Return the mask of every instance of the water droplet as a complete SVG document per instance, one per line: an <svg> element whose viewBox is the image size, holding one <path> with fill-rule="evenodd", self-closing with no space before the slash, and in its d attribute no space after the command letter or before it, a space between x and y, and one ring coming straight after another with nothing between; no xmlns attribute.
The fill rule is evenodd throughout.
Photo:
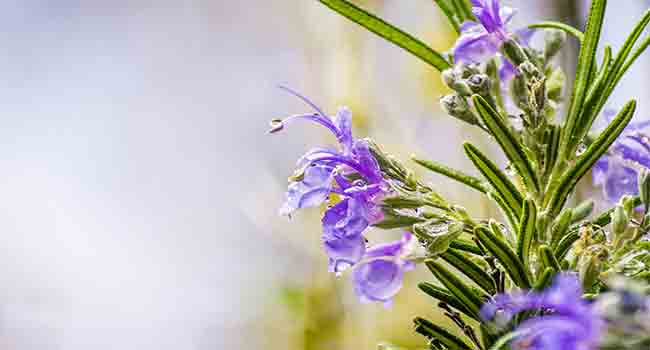
<svg viewBox="0 0 650 350"><path fill-rule="evenodd" d="M510 176L514 176L516 173L512 164L510 163L505 167L505 171L506 175Z"/></svg>
<svg viewBox="0 0 650 350"><path fill-rule="evenodd" d="M269 133L275 133L282 130L284 128L284 124L282 119L277 118L270 120L270 124L271 128L268 132Z"/></svg>
<svg viewBox="0 0 650 350"><path fill-rule="evenodd" d="M336 263L335 270L335 275L336 277L340 277L344 271L351 267L352 265L349 263L344 261L340 261Z"/></svg>
<svg viewBox="0 0 650 350"><path fill-rule="evenodd" d="M429 234L433 235L448 231L449 225L445 222L439 222L441 223L437 223L431 224L427 226L427 230Z"/></svg>
<svg viewBox="0 0 650 350"><path fill-rule="evenodd" d="M582 143L579 143L576 150L576 155L578 156L582 156L580 155L584 154L587 149L587 145L585 143L581 142Z"/></svg>

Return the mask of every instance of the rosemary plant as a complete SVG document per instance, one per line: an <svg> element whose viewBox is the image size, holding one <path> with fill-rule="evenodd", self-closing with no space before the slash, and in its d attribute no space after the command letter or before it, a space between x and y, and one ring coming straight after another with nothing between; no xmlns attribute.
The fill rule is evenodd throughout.
<svg viewBox="0 0 650 350"><path fill-rule="evenodd" d="M440 99L444 112L485 132L498 145L510 164L504 170L469 140L461 147L481 177L473 176L431 160L415 158L408 163L394 158L371 140L352 137L351 111L343 107L332 117L307 98L288 88L282 88L310 105L312 112L272 121L272 133L281 131L292 121L309 120L327 128L338 139L338 148L313 148L302 157L290 182L281 214L290 215L298 209L328 204L322 219L322 242L334 274L350 273L354 288L361 300L389 303L402 286L403 274L421 264L430 270L437 283L423 282L418 285L457 327L449 330L423 318L415 318L415 331L426 337L430 349L447 350L526 350L650 349L650 234L650 138L643 133L644 123L630 124L637 105L632 99L616 113L602 112L621 78L650 44L650 37L640 38L650 19L650 11L644 12L619 50L599 43L607 0L592 0L584 31L552 20L515 29L508 26L515 11L496 0L434 0L459 36L453 48L441 54L409 34L346 0L319 0L324 5L419 58L441 72L442 80L454 92ZM486 195L503 214L496 218L474 218L461 205L449 202L409 170L411 164L423 167ZM594 215L592 199L574 206L568 205L576 186L592 169L594 183L603 188L603 199L613 208ZM553 60L569 36L580 42L576 73L570 82ZM371 228L404 230L402 240L371 245L365 235ZM544 35L544 45L540 49L530 44L532 35ZM594 131L594 122L603 114L608 127ZM595 58L599 48L603 53L601 62ZM571 94L563 91L571 85Z"/></svg>

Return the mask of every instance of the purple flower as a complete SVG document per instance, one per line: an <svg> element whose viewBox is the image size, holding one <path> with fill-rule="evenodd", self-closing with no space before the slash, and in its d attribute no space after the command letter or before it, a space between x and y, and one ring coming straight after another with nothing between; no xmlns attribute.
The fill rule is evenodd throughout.
<svg viewBox="0 0 650 350"><path fill-rule="evenodd" d="M592 305L582 298L582 291L576 275L562 274L557 276L553 285L543 292L517 292L499 295L495 297L493 302L484 305L481 311L483 317L487 320L493 320L502 325L508 322L518 313L524 311L538 311L540 315L528 319L519 324L516 330L519 335L512 342L510 347L514 350L596 350L605 328L605 322Z"/></svg>
<svg viewBox="0 0 650 350"><path fill-rule="evenodd" d="M366 141L353 139L351 129L351 112L346 108L340 108L335 117L331 118L312 102L298 93L283 87L283 89L300 98L314 109L316 113L293 116L282 120L273 120L272 125L272 133L283 130L288 123L300 119L312 121L325 127L333 133L339 144L339 149L315 148L307 152L297 163L298 169L291 179L285 201L280 210L281 214L290 215L298 209L320 205L329 199L331 194L335 194L340 198L339 202L327 209L322 220L323 230L322 237L324 248L329 257L331 271L338 274L359 262L366 252L366 242L363 232L372 224L382 219L382 214L378 204L388 192L388 186L382 176L378 163L371 153Z"/></svg>
<svg viewBox="0 0 650 350"><path fill-rule="evenodd" d="M499 70L501 81L507 81L517 73L517 69L506 59L498 53L502 45L506 40L516 37L523 44L527 46L534 31L529 29L518 30L514 33L510 33L507 28L516 11L508 6L501 6L498 0L472 0L472 11L479 22L467 21L460 28L461 34L452 50L455 62L480 63L496 56L501 57L502 64Z"/></svg>
<svg viewBox="0 0 650 350"><path fill-rule="evenodd" d="M383 302L385 306L390 306L394 295L401 289L402 285L404 272L414 269L415 263L406 259L413 254L418 244L417 240L409 233L404 233L403 238L399 241L392 242L375 246L368 250L365 255L367 261L359 265L355 270L353 274L353 281L356 293L363 302Z"/></svg>
<svg viewBox="0 0 650 350"><path fill-rule="evenodd" d="M650 138L640 131L650 125L650 121L645 121L628 125L617 141L611 146L607 154L599 159L594 166L592 172L594 185L598 186L602 186L604 196L608 201L617 202L623 195L628 194L634 195L638 194L637 179L638 171L642 168L650 168ZM605 114L605 119L609 121L615 112L606 109Z"/></svg>

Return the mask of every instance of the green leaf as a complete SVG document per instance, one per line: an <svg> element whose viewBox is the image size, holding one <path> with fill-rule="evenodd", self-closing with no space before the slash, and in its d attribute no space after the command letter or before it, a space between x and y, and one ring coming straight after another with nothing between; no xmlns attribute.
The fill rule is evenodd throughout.
<svg viewBox="0 0 650 350"><path fill-rule="evenodd" d="M554 254L552 248L547 245L541 245L538 250L539 256L543 266L546 268L551 268L555 271L558 272L562 270L560 265Z"/></svg>
<svg viewBox="0 0 650 350"><path fill-rule="evenodd" d="M573 190L578 182L601 156L606 153L611 144L615 141L630 121L636 108L636 101L632 100L625 105L616 117L577 160L574 166L569 169L559 180L559 184L553 187L554 189L546 202L549 214L552 217L556 215L565 203L569 195Z"/></svg>
<svg viewBox="0 0 650 350"><path fill-rule="evenodd" d="M593 109L597 106L601 97L606 89L612 68L613 61L611 57L612 53L611 46L607 45L605 48L604 58L599 72L587 91L585 100L584 107L580 114L576 134L576 139L582 139L590 128L596 115L592 113Z"/></svg>
<svg viewBox="0 0 650 350"><path fill-rule="evenodd" d="M514 331L506 334L499 338L499 340L492 345L493 346L488 349L491 350L504 350L509 348L506 348L511 341L517 338L521 335L521 332Z"/></svg>
<svg viewBox="0 0 650 350"><path fill-rule="evenodd" d="M594 65L596 52L601 32L607 0L593 0L587 21L583 40L579 55L578 60L569 110L563 130L563 135L561 141L559 154L565 157L565 159L571 159L570 155L580 141L575 134L578 120L590 82L590 74Z"/></svg>
<svg viewBox="0 0 650 350"><path fill-rule="evenodd" d="M523 180L529 191L535 192L539 191L539 185L536 173L521 144L505 122L504 118L495 111L485 99L478 95L473 95L472 97L475 107L484 123L501 147L507 157Z"/></svg>
<svg viewBox="0 0 650 350"><path fill-rule="evenodd" d="M450 243L450 248L456 249L459 250L476 255L482 256L483 254L479 247L476 246L473 242L464 240L462 239L456 239Z"/></svg>
<svg viewBox="0 0 650 350"><path fill-rule="evenodd" d="M450 0L456 11L458 13L461 20L458 22L462 23L468 20L475 21L476 19L472 12L472 8L468 1L469 0Z"/></svg>
<svg viewBox="0 0 650 350"><path fill-rule="evenodd" d="M454 9L448 4L447 0L434 0L434 1L438 6L447 18L454 29L457 33L460 33L460 24L461 24L458 20Z"/></svg>
<svg viewBox="0 0 650 350"><path fill-rule="evenodd" d="M618 82L640 55L647 49L650 44L650 37L646 37L644 40L634 52L630 58L626 62L619 72L614 80L615 82L611 90L615 87Z"/></svg>
<svg viewBox="0 0 650 350"><path fill-rule="evenodd" d="M561 133L561 129L556 125L550 125L545 134L545 142L546 146L545 151L545 159L544 163L545 169L544 171L546 175L550 175L557 158L560 139Z"/></svg>
<svg viewBox="0 0 650 350"><path fill-rule="evenodd" d="M620 72L633 48L639 38L650 21L650 10L646 10L639 22L635 26L626 39L624 43L618 53L614 61L612 68L612 72Z"/></svg>
<svg viewBox="0 0 650 350"><path fill-rule="evenodd" d="M414 319L415 327L415 331L428 339L436 339L442 343L448 350L471 350L473 349L462 340L445 329L423 318L418 317Z"/></svg>
<svg viewBox="0 0 650 350"><path fill-rule="evenodd" d="M475 235L483 246L499 261L513 281L519 288L530 289L531 285L529 279L529 274L527 269L520 260L513 250L500 238L485 227L477 227L475 230Z"/></svg>
<svg viewBox="0 0 650 350"><path fill-rule="evenodd" d="M483 299L476 294L473 289L468 286L460 279L442 265L434 261L430 260L425 263L426 265L442 285L449 290L452 295L462 304L473 317L479 319L480 317L480 309L483 303ZM481 296L485 299L488 296Z"/></svg>
<svg viewBox="0 0 650 350"><path fill-rule="evenodd" d="M529 266L530 258L530 249L536 234L537 209L533 199L526 199L523 204L522 215L519 224L520 229L519 231L517 247L517 254L519 258L524 266Z"/></svg>
<svg viewBox="0 0 650 350"><path fill-rule="evenodd" d="M577 229L570 231L570 233L560 240L554 250L554 253L557 260L560 261L564 259L572 246L580 237Z"/></svg>
<svg viewBox="0 0 650 350"><path fill-rule="evenodd" d="M462 253L453 249L449 249L441 255L441 258L460 272L464 274L486 292L491 295L496 294L496 284L494 280L490 275L486 273L484 269L465 257Z"/></svg>
<svg viewBox="0 0 650 350"><path fill-rule="evenodd" d="M488 192L488 197L494 201L498 206L500 210L504 217L508 222L513 231L517 231L518 223L518 217L509 207L503 198L498 194L494 191Z"/></svg>
<svg viewBox="0 0 650 350"><path fill-rule="evenodd" d="M545 289L551 284L553 277L556 273L553 268L548 267L543 270L538 279L534 287L535 292L536 291L541 291Z"/></svg>
<svg viewBox="0 0 650 350"><path fill-rule="evenodd" d="M468 186L480 192L484 193L488 192L485 186L481 180L457 170L451 168L434 161L420 159L416 157L412 158L414 162L434 172L445 176Z"/></svg>
<svg viewBox="0 0 650 350"><path fill-rule="evenodd" d="M585 108L580 119L580 127L575 138L581 139L586 135L616 86L624 74L638 57L647 47L650 42L646 39L634 53L630 58L630 54L634 46L650 21L650 9L644 13L641 19L636 25L624 43L609 69L607 69L605 78L593 84L589 94L585 103Z"/></svg>
<svg viewBox="0 0 650 350"><path fill-rule="evenodd" d="M542 28L540 29L557 29L563 31L568 34L575 37L581 42L584 40L584 34L578 29L569 25L560 22L550 21L546 21L538 23L532 24L527 27L534 29Z"/></svg>
<svg viewBox="0 0 650 350"><path fill-rule="evenodd" d="M342 15L372 32L409 52L440 71L450 68L450 63L445 60L442 55L411 35L392 25L380 18L370 13L346 0L318 0L323 4Z"/></svg>
<svg viewBox="0 0 650 350"><path fill-rule="evenodd" d="M444 303L450 306L464 314L470 317L474 317L471 312L470 312L453 296L445 289L430 283L424 282L418 284L418 288L428 295L439 301Z"/></svg>
<svg viewBox="0 0 650 350"><path fill-rule="evenodd" d="M471 144L466 142L464 146L465 153L479 171L490 184L498 196L502 198L507 206L507 209L511 211L517 216L521 215L521 210L523 199L521 195L515 186L501 170L490 160L475 147Z"/></svg>

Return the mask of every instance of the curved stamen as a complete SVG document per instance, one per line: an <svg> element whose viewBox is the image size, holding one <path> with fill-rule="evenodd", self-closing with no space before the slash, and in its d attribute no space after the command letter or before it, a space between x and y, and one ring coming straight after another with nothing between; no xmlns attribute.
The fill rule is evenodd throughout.
<svg viewBox="0 0 650 350"><path fill-rule="evenodd" d="M302 95L296 91L290 88L283 85L279 85L278 87L283 90L297 97L310 106L319 114L323 116L327 116L317 105L306 97Z"/></svg>

